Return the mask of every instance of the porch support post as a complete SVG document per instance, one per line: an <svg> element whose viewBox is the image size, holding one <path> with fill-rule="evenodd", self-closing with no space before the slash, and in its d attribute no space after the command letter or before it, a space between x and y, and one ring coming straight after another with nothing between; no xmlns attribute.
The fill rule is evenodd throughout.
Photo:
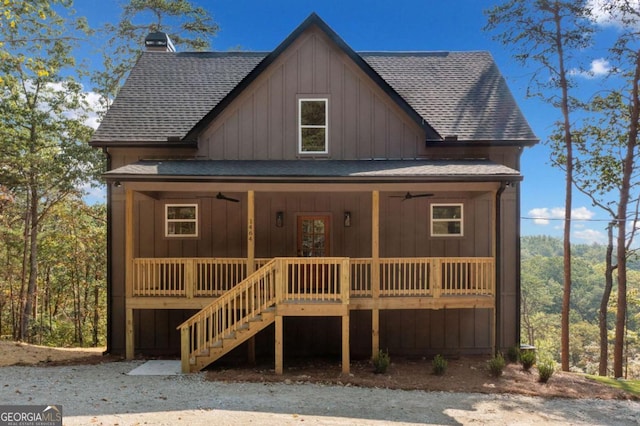
<svg viewBox="0 0 640 426"><path fill-rule="evenodd" d="M350 319L348 309L347 314L342 316L342 374L350 374L350 347L349 343L350 339L349 331L350 325Z"/></svg>
<svg viewBox="0 0 640 426"><path fill-rule="evenodd" d="M253 190L249 190L247 194L247 276L251 275L255 270L255 194ZM247 357L250 364L256 364L256 351L255 336L251 336L247 342Z"/></svg>
<svg viewBox="0 0 640 426"><path fill-rule="evenodd" d="M372 258L371 269L371 280L373 305L372 314L372 357L378 356L379 348L379 309L377 308L380 291L380 271L379 248L379 191L375 190L372 193L372 224L371 237L372 245L371 254Z"/></svg>
<svg viewBox="0 0 640 426"><path fill-rule="evenodd" d="M494 197L492 220L491 226L492 230L491 234L492 244L491 242L492 255L494 262L494 268L495 268L493 276L494 281L493 285L494 305L491 314L491 345L492 355L496 356L497 352L496 339L498 331L497 314L497 303L499 296L496 291L497 287L497 279L500 275L496 272L498 267L497 256L497 223L499 203L498 199L499 195L497 191L493 191L493 199Z"/></svg>
<svg viewBox="0 0 640 426"><path fill-rule="evenodd" d="M249 190L247 194L247 263L247 275L251 275L255 269L255 194L253 190Z"/></svg>
<svg viewBox="0 0 640 426"><path fill-rule="evenodd" d="M133 309L129 308L126 308L125 316L126 330L126 336L125 334L126 344L125 354L127 360L132 360L134 357L134 326Z"/></svg>
<svg viewBox="0 0 640 426"><path fill-rule="evenodd" d="M133 222L134 192L127 188L125 199L125 297L125 305L126 309L125 316L125 325L126 329L125 338L125 351L126 359L133 359L135 350L134 347L134 327L133 310L128 307L129 300L133 295L133 243L134 245Z"/></svg>
<svg viewBox="0 0 640 426"><path fill-rule="evenodd" d="M502 235L501 231L502 217L502 208L501 197L506 188L506 183L502 182L498 190L494 192L495 201L494 205L493 224L493 250L495 273L494 292L494 300L493 321L494 330L492 338L492 347L494 356L502 346L501 331L502 320L501 305L502 256ZM514 317L513 321L518 321Z"/></svg>
<svg viewBox="0 0 640 426"><path fill-rule="evenodd" d="M275 374L279 375L283 375L283 316L279 315L276 315L275 320Z"/></svg>
<svg viewBox="0 0 640 426"><path fill-rule="evenodd" d="M181 371L184 375L190 372L190 342L189 327L184 327L180 330L181 338Z"/></svg>

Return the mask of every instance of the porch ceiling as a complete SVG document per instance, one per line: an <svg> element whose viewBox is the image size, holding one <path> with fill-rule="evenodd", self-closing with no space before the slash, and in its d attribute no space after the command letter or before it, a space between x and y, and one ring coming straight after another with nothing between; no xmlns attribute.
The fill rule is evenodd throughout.
<svg viewBox="0 0 640 426"><path fill-rule="evenodd" d="M282 161L218 160L143 160L106 172L105 177L109 180L132 181L175 181L212 182L218 181L231 182L341 182L357 183L392 182L480 182L519 181L523 178L517 170L483 159L471 160L286 160Z"/></svg>

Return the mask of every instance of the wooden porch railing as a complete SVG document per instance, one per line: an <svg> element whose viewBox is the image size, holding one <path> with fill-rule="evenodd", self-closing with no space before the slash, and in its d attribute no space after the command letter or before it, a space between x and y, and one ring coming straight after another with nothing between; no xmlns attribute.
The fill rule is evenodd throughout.
<svg viewBox="0 0 640 426"><path fill-rule="evenodd" d="M349 258L308 258L280 258L282 265L282 270L285 274L283 282L283 300L307 300L337 302L348 301L349 297Z"/></svg>
<svg viewBox="0 0 640 426"><path fill-rule="evenodd" d="M244 258L135 258L133 265L133 296L177 296L190 298L195 296L218 297L235 286L246 278L248 269L248 260ZM254 269L258 269L269 261L268 259L256 259Z"/></svg>
<svg viewBox="0 0 640 426"><path fill-rule="evenodd" d="M492 257L436 257L432 258L379 258L379 284L373 283L372 258L353 259L343 258L281 258L287 275L287 288L282 288L284 296L301 300L337 301L346 297L373 297L373 285L379 285L379 297L410 296L429 297L483 295L491 296L495 294L495 263ZM247 259L239 258L136 258L134 264L132 296L219 297L245 279L247 274ZM258 269L270 261L266 259L256 259L254 268ZM346 273L348 278L349 286L339 285Z"/></svg>
<svg viewBox="0 0 640 426"><path fill-rule="evenodd" d="M495 260L490 257L469 257L461 258L436 257L432 258L379 258L380 277L379 292L380 297L407 296L420 296L435 297L444 296L483 295L492 296L495 292ZM350 259L351 271L350 293L352 297L372 297L372 259Z"/></svg>

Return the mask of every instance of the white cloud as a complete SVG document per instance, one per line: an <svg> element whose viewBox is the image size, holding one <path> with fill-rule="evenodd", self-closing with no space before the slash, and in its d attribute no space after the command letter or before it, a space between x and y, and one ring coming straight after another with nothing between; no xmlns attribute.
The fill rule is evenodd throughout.
<svg viewBox="0 0 640 426"><path fill-rule="evenodd" d="M568 74L589 79L606 76L612 71L609 61L603 58L599 58L592 61L589 70L571 69Z"/></svg>
<svg viewBox="0 0 640 426"><path fill-rule="evenodd" d="M601 244L605 244L607 240L606 236L603 232L591 229L585 229L574 232L573 235L575 239L583 240L586 243L591 244L596 243Z"/></svg>
<svg viewBox="0 0 640 426"><path fill-rule="evenodd" d="M535 208L528 211L528 216L533 219L534 224L539 225L549 225L551 220L563 220L565 215L565 209L562 207L549 208L545 207L543 208ZM573 220L588 220L594 217L595 213L589 210L585 207L580 207L572 210L571 216Z"/></svg>
<svg viewBox="0 0 640 426"><path fill-rule="evenodd" d="M97 112L101 110L100 100L100 96L98 93L90 91L81 91L87 104L86 108L80 108L72 110L67 110L62 113L64 116L70 119L77 119L81 117L83 118L83 124L96 130L99 124ZM47 83L45 88L51 92L65 92L64 82L58 82L56 83ZM45 111L49 109L47 102L43 101L38 107L40 110ZM35 86L31 81L27 81L27 90L32 92L35 90Z"/></svg>
<svg viewBox="0 0 640 426"><path fill-rule="evenodd" d="M592 219L595 215L595 213L589 210L585 207L578 207L580 208L573 209L571 214L573 219L580 220L587 220Z"/></svg>
<svg viewBox="0 0 640 426"><path fill-rule="evenodd" d="M598 25L605 27L616 27L621 28L625 26L631 26L636 27L640 24L640 20L638 18L632 19L630 15L625 16L628 22L624 24L622 14L616 11L613 7L616 3L611 0L589 0L587 6L591 11L591 19ZM636 11L640 10L640 0L628 0L629 6ZM622 4L622 0L618 0L618 3Z"/></svg>

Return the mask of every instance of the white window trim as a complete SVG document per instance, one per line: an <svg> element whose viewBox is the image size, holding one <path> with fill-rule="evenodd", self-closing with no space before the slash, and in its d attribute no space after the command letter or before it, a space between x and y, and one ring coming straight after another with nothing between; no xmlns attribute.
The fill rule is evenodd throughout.
<svg viewBox="0 0 640 426"><path fill-rule="evenodd" d="M432 203L430 206L430 235L433 237L464 237L464 203ZM434 219L434 207L460 207L461 217L459 218ZM460 233L456 234L438 234L434 232L434 223L441 223L444 222L460 222Z"/></svg>
<svg viewBox="0 0 640 426"><path fill-rule="evenodd" d="M199 236L199 228L198 221L199 217L198 204L190 203L173 203L169 204L165 204L165 213L164 217L165 221L165 237L170 238L193 238ZM168 219L168 212L170 207L195 207L195 219ZM185 223L183 222L195 223L195 234L169 234L169 223L179 223L178 222Z"/></svg>
<svg viewBox="0 0 640 426"><path fill-rule="evenodd" d="M328 154L329 150L329 118L328 109L329 99L325 97L313 98L306 98L298 98L298 154L302 155L315 154ZM324 101L325 105L325 125L302 125L302 102L306 101ZM322 151L303 151L302 142L302 132L303 128L318 128L325 129L325 139L324 143L325 149Z"/></svg>

